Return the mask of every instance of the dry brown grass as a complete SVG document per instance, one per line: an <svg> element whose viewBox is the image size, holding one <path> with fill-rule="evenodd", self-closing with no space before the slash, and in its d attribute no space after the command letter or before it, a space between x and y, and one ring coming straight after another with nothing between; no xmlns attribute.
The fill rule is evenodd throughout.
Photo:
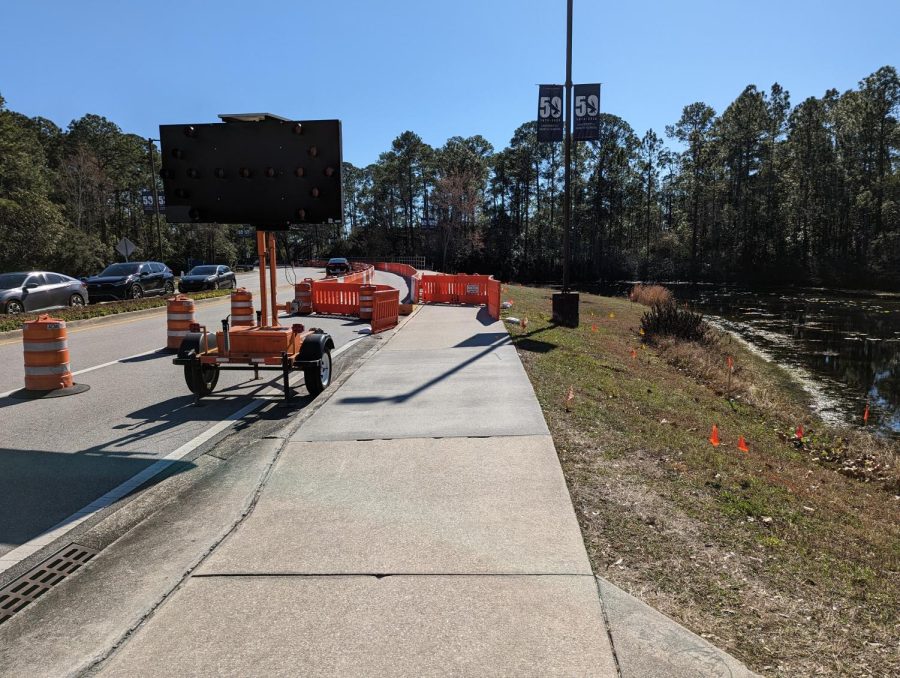
<svg viewBox="0 0 900 678"><path fill-rule="evenodd" d="M674 298L670 290L663 286L659 285L652 285L636 284L629 293L629 299L633 302L648 306L653 306L659 304L664 304L672 302Z"/></svg>

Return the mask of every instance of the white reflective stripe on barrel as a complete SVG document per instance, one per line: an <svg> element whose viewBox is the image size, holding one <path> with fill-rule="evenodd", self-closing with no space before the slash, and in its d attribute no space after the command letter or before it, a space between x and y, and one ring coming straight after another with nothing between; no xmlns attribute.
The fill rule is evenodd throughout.
<svg viewBox="0 0 900 678"><path fill-rule="evenodd" d="M187 331L174 331L170 330L167 332L167 336L174 337L181 337L185 336L189 332Z"/></svg>
<svg viewBox="0 0 900 678"><path fill-rule="evenodd" d="M29 352L63 350L67 348L67 343L65 339L55 341L35 342L26 339L23 343L24 351Z"/></svg>
<svg viewBox="0 0 900 678"><path fill-rule="evenodd" d="M169 320L190 320L194 319L194 313L168 313L167 318Z"/></svg>
<svg viewBox="0 0 900 678"><path fill-rule="evenodd" d="M64 364L52 366L26 366L24 367L26 375L35 376L47 375L64 374L70 372L70 367L69 363L64 363Z"/></svg>
<svg viewBox="0 0 900 678"><path fill-rule="evenodd" d="M232 301L231 304L232 308L252 308L252 302L248 301Z"/></svg>

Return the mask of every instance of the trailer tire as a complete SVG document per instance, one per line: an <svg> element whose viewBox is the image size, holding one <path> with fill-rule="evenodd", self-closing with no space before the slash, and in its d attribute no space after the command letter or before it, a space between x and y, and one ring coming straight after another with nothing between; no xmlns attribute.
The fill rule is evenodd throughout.
<svg viewBox="0 0 900 678"><path fill-rule="evenodd" d="M332 365L331 350L329 349L324 351L318 363L304 368L304 377L306 386L309 393L314 397L320 394L331 383L332 371Z"/></svg>
<svg viewBox="0 0 900 678"><path fill-rule="evenodd" d="M220 371L218 365L202 364L192 360L192 363L184 365L184 378L189 390L196 395L200 397L209 395L214 389L217 383Z"/></svg>

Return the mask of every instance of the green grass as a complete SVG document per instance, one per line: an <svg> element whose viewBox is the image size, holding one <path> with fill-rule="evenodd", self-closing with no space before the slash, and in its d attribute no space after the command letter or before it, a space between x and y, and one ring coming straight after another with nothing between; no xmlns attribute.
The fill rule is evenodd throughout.
<svg viewBox="0 0 900 678"><path fill-rule="evenodd" d="M166 306L167 297L147 297L139 299L90 305L87 306L53 310L40 313L27 313L15 315L0 314L0 332L4 332L21 329L22 323L35 319L45 313L55 318L71 321L107 316L128 312ZM187 295L196 300L226 296L230 294L230 290L210 290Z"/></svg>
<svg viewBox="0 0 900 678"><path fill-rule="evenodd" d="M772 675L900 675L896 641L896 613L900 605L900 486L897 482L897 444L874 439L863 433L829 429L810 412L807 395L786 373L724 336L708 345L668 340L643 345L639 322L646 308L625 299L581 295L581 326L572 330L551 325L550 290L509 286L503 297L515 302L509 314L530 319L526 330L510 325L510 331L537 394L556 444L594 570L746 661L755 670ZM848 460L874 459L860 479L842 473ZM790 440L797 423L810 432L802 446ZM722 445L714 448L708 440L712 424L718 424ZM736 361L729 395L726 362L728 354ZM749 454L736 449L740 434L749 442ZM574 402L565 402L570 386L575 394Z"/></svg>

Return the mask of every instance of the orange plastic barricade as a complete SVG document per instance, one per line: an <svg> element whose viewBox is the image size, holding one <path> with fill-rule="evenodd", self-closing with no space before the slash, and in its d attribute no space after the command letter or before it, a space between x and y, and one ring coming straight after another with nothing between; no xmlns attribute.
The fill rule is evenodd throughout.
<svg viewBox="0 0 900 678"><path fill-rule="evenodd" d="M232 327L241 326L255 326L255 322L252 292L244 288L239 288L231 293L231 320L230 324Z"/></svg>
<svg viewBox="0 0 900 678"><path fill-rule="evenodd" d="M365 320L371 320L373 315L374 297L376 290L376 286L372 285L361 285L359 292L359 318Z"/></svg>
<svg viewBox="0 0 900 678"><path fill-rule="evenodd" d="M378 333L396 326L398 322L399 308L399 290L388 288L386 289L377 289L374 294L374 302L371 322L372 334Z"/></svg>
<svg viewBox="0 0 900 678"><path fill-rule="evenodd" d="M330 280L322 280L312 282L312 308L317 313L345 315L358 315L360 306L359 295L361 284L357 283L343 283Z"/></svg>
<svg viewBox="0 0 900 678"><path fill-rule="evenodd" d="M23 336L25 389L36 391L48 391L73 387L73 376L70 370L66 325L65 321L43 314L35 320L23 323Z"/></svg>
<svg viewBox="0 0 900 678"><path fill-rule="evenodd" d="M177 350L180 346L183 338L188 332L191 324L196 322L194 306L194 299L180 294L167 300L167 348L171 350Z"/></svg>
<svg viewBox="0 0 900 678"><path fill-rule="evenodd" d="M303 315L308 315L313 312L312 295L312 288L313 280L307 277L303 282L295 284L295 301L296 313Z"/></svg>
<svg viewBox="0 0 900 678"><path fill-rule="evenodd" d="M501 296L501 285L500 281L495 280L491 277L488 281L487 286L487 307L489 316L495 320L499 320L500 316Z"/></svg>
<svg viewBox="0 0 900 678"><path fill-rule="evenodd" d="M491 317L499 320L500 292L499 282L490 276L482 275L468 275L460 274L454 275L431 274L421 276L421 297L424 302L462 304L486 304Z"/></svg>

